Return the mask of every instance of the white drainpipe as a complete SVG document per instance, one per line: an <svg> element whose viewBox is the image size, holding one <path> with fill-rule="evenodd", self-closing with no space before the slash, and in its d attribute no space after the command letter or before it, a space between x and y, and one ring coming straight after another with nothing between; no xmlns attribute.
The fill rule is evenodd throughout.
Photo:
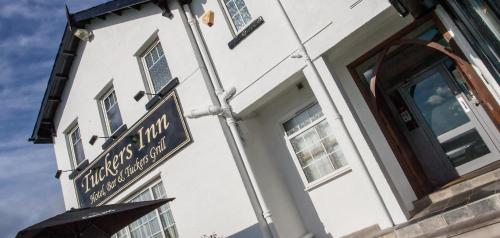
<svg viewBox="0 0 500 238"><path fill-rule="evenodd" d="M190 26L188 32L195 41L195 54L202 70L203 77L208 78L212 84L213 88L208 87L211 94L216 93L219 105L212 105L200 110L193 110L185 114L187 118L196 118L211 115L216 115L225 118L228 127L232 138L236 146L230 145L235 152L239 155L236 159L240 160L241 168L243 178L243 182L248 191L252 206L256 213L260 216L258 220L265 238L279 238L272 219L271 212L265 201L261 190L258 184L245 149L237 126L237 122L228 101L237 91L233 88L228 91L224 90L216 73L204 41L198 27L197 22L194 18L191 10L189 4L183 4L181 13L185 16Z"/></svg>
<svg viewBox="0 0 500 238"><path fill-rule="evenodd" d="M367 168L367 167L362 158L359 151L355 145L351 136L347 129L347 128L332 99L320 75L318 70L311 59L308 53L283 6L280 0L275 0L279 8L283 18L286 19L286 24L290 31L293 35L298 47L299 55L293 55L292 58L304 58L308 67L313 71L313 77L308 77L307 80L312 84L319 85L322 94L327 95L329 102L327 105L331 114L331 121L334 123L333 128L341 128L340 132L344 134L347 139L346 145L352 148L356 155L357 159L361 162L363 177L367 177L371 186L369 186L377 196L377 199L383 208L385 214L392 224L394 226L394 222L384 202L380 192Z"/></svg>

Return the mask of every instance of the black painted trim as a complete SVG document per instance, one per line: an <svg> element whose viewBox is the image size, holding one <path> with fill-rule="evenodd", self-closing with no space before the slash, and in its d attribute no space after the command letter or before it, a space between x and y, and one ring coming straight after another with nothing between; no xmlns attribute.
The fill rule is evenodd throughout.
<svg viewBox="0 0 500 238"><path fill-rule="evenodd" d="M108 138L106 140L101 146L103 150L105 150L118 138L127 131L128 128L126 124L123 124Z"/></svg>
<svg viewBox="0 0 500 238"><path fill-rule="evenodd" d="M231 49L233 49L239 44L253 32L264 23L264 20L262 16L260 16L251 23L243 30L238 34L228 43L228 47Z"/></svg>
<svg viewBox="0 0 500 238"><path fill-rule="evenodd" d="M115 0L113 1L109 1L93 7L80 11L76 13L72 14L73 19L76 23L80 23L85 21L99 17L104 17L108 14L115 13L115 12L124 10L128 8L134 7L151 1L149 0Z"/></svg>
<svg viewBox="0 0 500 238"><path fill-rule="evenodd" d="M69 174L69 179L71 180L73 179L82 171L89 165L89 163L88 159L86 159L81 163L73 170L71 174Z"/></svg>
<svg viewBox="0 0 500 238"><path fill-rule="evenodd" d="M158 103L163 97L168 95L179 83L179 81L177 77L176 77L171 80L156 94L159 94L154 96L146 103L145 107L148 111Z"/></svg>

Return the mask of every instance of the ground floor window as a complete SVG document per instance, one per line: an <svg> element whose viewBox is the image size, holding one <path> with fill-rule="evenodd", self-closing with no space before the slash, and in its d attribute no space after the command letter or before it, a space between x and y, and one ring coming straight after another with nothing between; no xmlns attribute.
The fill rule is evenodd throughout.
<svg viewBox="0 0 500 238"><path fill-rule="evenodd" d="M290 148L298 163L295 163L301 168L303 179L309 183L314 182L329 175L334 174L335 171L347 165L346 161L338 143L325 117L322 112L320 107L316 102L297 113L282 125L285 131L285 137Z"/></svg>
<svg viewBox="0 0 500 238"><path fill-rule="evenodd" d="M111 237L114 238L179 238L176 226L169 204L165 204L154 211L135 221ZM129 202L136 202L167 198L166 193L162 182L158 182L148 187L143 191L133 196Z"/></svg>

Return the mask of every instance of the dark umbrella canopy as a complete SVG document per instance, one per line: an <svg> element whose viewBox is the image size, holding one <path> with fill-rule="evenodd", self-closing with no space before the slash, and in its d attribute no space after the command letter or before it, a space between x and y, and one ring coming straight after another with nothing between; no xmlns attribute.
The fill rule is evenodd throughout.
<svg viewBox="0 0 500 238"><path fill-rule="evenodd" d="M129 203L114 204L88 208L74 209L53 217L24 229L17 234L16 238L94 238L109 237L134 221L138 219L164 204L176 198L163 199L150 201Z"/></svg>

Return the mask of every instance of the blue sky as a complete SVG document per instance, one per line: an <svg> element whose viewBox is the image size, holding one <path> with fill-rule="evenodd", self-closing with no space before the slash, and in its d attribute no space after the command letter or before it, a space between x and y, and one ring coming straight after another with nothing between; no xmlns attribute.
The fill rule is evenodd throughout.
<svg viewBox="0 0 500 238"><path fill-rule="evenodd" d="M2 111L0 115L0 236L5 238L14 237L18 230L64 211L63 201L59 182L54 177L56 166L52 145L34 145L26 141L31 134L58 46L63 32L66 21L63 4L68 3L71 13L106 1L97 0L0 0L0 100Z"/></svg>

